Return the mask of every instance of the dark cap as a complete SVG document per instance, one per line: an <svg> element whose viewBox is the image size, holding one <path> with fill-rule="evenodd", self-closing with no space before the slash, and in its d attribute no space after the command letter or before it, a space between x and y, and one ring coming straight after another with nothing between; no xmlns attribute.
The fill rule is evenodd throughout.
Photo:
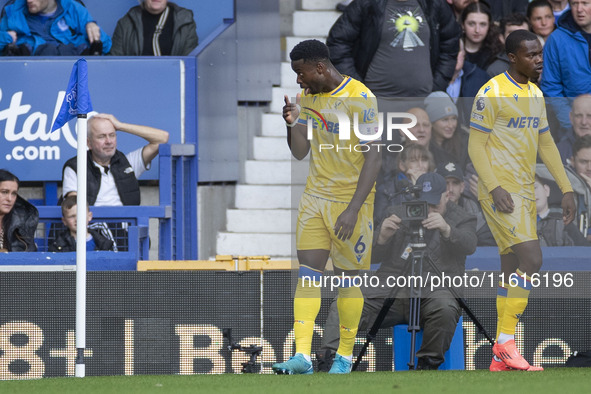
<svg viewBox="0 0 591 394"><path fill-rule="evenodd" d="M422 175L417 179L416 185L422 186L422 190L420 200L425 201L429 204L433 205L437 205L440 203L442 194L446 192L447 188L446 182L444 178L440 175L434 172L430 172Z"/></svg>
<svg viewBox="0 0 591 394"><path fill-rule="evenodd" d="M452 177L457 179L463 182L464 175L462 170L460 166L455 163L451 162L446 162L448 163L443 163L439 165L436 172L445 178Z"/></svg>

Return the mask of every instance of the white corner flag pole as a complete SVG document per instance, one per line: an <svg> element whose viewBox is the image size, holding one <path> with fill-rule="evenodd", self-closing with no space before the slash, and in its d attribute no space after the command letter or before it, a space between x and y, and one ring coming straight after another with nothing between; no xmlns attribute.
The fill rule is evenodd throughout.
<svg viewBox="0 0 591 394"><path fill-rule="evenodd" d="M87 114L79 114L77 117L77 219L76 242L76 345L77 351L75 369L75 377L85 377L84 350L86 346L86 243L87 225L86 221L87 217Z"/></svg>

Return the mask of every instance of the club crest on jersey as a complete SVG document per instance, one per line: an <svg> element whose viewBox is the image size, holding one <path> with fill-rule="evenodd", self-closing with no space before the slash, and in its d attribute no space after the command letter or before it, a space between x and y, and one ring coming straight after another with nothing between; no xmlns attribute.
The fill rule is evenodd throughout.
<svg viewBox="0 0 591 394"><path fill-rule="evenodd" d="M485 102L483 98L479 98L476 103L476 109L477 111L481 111L484 110L485 106Z"/></svg>

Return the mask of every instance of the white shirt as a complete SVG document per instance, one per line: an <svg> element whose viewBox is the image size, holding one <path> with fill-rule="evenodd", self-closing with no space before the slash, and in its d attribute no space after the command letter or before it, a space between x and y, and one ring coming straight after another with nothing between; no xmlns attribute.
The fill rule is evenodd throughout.
<svg viewBox="0 0 591 394"><path fill-rule="evenodd" d="M93 161L94 165L99 168L101 174L100 187L94 206L121 206L123 205L116 187L115 181L111 171L106 172L104 167ZM138 179L144 172L150 168L150 165L146 166L143 160L142 155L143 146L140 148L125 155L130 164L133 171ZM73 191L77 192L77 173L70 167L66 167L63 176L63 188L62 195L64 196Z"/></svg>

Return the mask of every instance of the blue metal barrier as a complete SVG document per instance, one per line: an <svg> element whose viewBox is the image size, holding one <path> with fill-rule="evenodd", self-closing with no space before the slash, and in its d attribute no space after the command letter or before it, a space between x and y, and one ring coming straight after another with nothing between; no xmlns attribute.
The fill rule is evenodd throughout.
<svg viewBox="0 0 591 394"><path fill-rule="evenodd" d="M198 170L196 156L196 146L192 144L166 144L160 146L160 204L170 208L170 220L160 222L159 259L164 260L196 260L198 255L197 240L197 178Z"/></svg>

